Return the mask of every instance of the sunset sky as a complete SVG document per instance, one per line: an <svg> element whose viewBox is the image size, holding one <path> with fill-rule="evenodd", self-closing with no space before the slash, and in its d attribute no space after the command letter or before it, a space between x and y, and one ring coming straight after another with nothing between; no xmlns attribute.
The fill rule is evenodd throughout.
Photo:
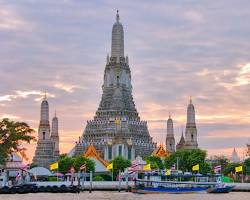
<svg viewBox="0 0 250 200"><path fill-rule="evenodd" d="M148 121L149 130L155 141L159 144L166 140L166 121L170 112L174 121L174 129L177 143L180 137L182 127L186 124L186 109L191 95L195 106L199 147L208 151L209 155L230 155L234 147L242 158L242 152L250 138L250 27L249 23L250 15L250 0L201 0L123 1L119 1L47 0L0 0L0 116L26 122L33 128L37 130L39 121L40 102L46 90L50 107L50 117L52 118L56 109L60 125L60 148L62 153L68 152L82 133L85 127L86 121L92 119L101 99L103 76L107 54L111 48L111 30L115 19L116 9L120 10L120 19L124 27L125 35L125 54L129 56L129 61L132 74L133 94L136 106L142 120ZM34 153L35 144L25 145L29 149L30 161Z"/></svg>

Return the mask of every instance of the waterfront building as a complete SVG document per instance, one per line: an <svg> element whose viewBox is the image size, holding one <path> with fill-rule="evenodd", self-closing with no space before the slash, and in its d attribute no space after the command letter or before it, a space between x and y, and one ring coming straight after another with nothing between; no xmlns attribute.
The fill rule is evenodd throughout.
<svg viewBox="0 0 250 200"><path fill-rule="evenodd" d="M38 132L38 139L36 148L35 155L33 158L33 163L41 167L49 168L50 164L55 161L59 159L59 144L58 123L58 119L55 115L52 121L52 132L50 132L49 109L49 104L47 100L45 94L45 96L41 104L40 116L40 120Z"/></svg>
<svg viewBox="0 0 250 200"><path fill-rule="evenodd" d="M175 139L174 134L173 121L171 117L171 115L169 115L169 119L167 121L167 129L166 144L166 150L171 153L174 152L175 152Z"/></svg>
<svg viewBox="0 0 250 200"><path fill-rule="evenodd" d="M140 118L135 105L132 94L131 73L128 57L124 55L124 33L123 26L120 21L118 10L116 16L116 21L113 26L112 33L111 56L107 56L106 66L104 72L104 79L102 87L103 93L100 103L93 120L89 120L82 135L72 151L71 150L70 155L82 155L90 145L93 145L100 154L101 157L106 160L113 160L117 155L133 161L137 155L143 156L150 155L156 147L156 143L153 142L152 137L150 137L146 121L142 121Z"/></svg>

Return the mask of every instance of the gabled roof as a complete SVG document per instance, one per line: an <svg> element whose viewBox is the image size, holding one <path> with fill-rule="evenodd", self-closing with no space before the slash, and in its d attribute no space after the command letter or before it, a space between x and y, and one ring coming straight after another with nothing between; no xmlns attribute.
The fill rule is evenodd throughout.
<svg viewBox="0 0 250 200"><path fill-rule="evenodd" d="M94 146L94 145L91 144L90 147L89 145L84 155L84 157L90 158L92 158L90 157L95 158L99 161L106 167L108 166L108 162L101 158L100 154L99 154Z"/></svg>
<svg viewBox="0 0 250 200"><path fill-rule="evenodd" d="M162 144L154 150L152 154L153 156L160 157L165 157L169 155L169 152L165 150Z"/></svg>

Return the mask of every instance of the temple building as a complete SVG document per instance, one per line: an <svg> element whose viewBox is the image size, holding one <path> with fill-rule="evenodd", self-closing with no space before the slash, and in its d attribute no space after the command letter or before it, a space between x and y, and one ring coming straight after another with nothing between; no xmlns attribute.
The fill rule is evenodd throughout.
<svg viewBox="0 0 250 200"><path fill-rule="evenodd" d="M41 104L40 119L39 127L38 132L38 139L36 148L35 155L33 158L33 163L41 167L49 168L50 164L55 161L59 159L59 142L58 123L58 119L56 115L56 113L52 120L52 130L50 133L49 111L49 105L45 94L45 96Z"/></svg>
<svg viewBox="0 0 250 200"><path fill-rule="evenodd" d="M175 139L174 134L173 121L171 117L171 115L169 115L169 119L167 121L167 129L166 144L166 150L171 153L174 152L175 152Z"/></svg>
<svg viewBox="0 0 250 200"><path fill-rule="evenodd" d="M176 148L177 150L182 149L197 149L198 147L197 135L197 131L195 119L195 109L190 96L190 102L187 108L187 120L185 132L185 139L183 135L183 131L179 142L176 146ZM167 143L166 144L167 146Z"/></svg>
<svg viewBox="0 0 250 200"><path fill-rule="evenodd" d="M103 92L99 106L93 119L88 121L87 122L85 129L83 133L70 153L70 155L80 155L84 154L89 146L93 145L103 159L107 160L111 160L118 156L122 156L127 159L134 160L137 155L143 156L150 155L156 147L156 143L153 142L152 137L150 137L146 121L141 121L134 102L132 94L131 73L128 57L124 55L124 33L123 26L120 21L119 14L117 10L116 18L116 22L113 24L112 33L111 56L107 56L106 66L104 72L104 79L102 87Z"/></svg>
<svg viewBox="0 0 250 200"><path fill-rule="evenodd" d="M235 148L234 147L230 160L230 162L235 163L239 163L240 161L240 157L239 157L237 152Z"/></svg>

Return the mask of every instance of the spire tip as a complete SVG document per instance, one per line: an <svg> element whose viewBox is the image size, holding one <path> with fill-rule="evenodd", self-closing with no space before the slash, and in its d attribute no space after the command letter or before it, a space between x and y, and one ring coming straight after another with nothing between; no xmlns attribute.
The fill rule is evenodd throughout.
<svg viewBox="0 0 250 200"><path fill-rule="evenodd" d="M119 10L117 8L116 21L119 22Z"/></svg>

